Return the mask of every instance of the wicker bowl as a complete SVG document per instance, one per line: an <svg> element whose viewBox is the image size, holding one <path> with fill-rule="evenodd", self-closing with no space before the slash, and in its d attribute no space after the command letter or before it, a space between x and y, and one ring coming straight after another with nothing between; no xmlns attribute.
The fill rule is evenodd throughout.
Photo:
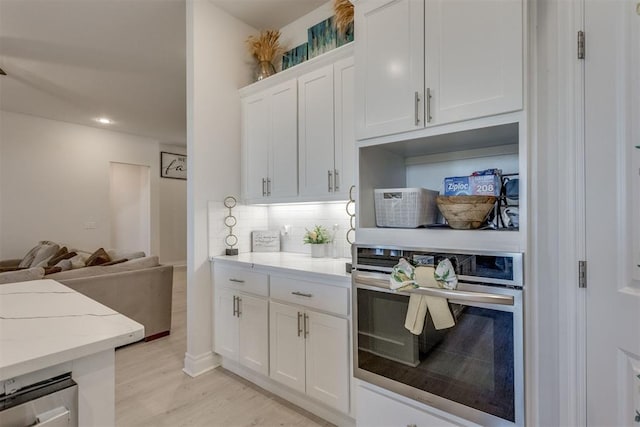
<svg viewBox="0 0 640 427"><path fill-rule="evenodd" d="M456 229L477 229L483 224L487 216L496 203L496 196L438 196L436 201L440 211L447 221L450 227Z"/></svg>

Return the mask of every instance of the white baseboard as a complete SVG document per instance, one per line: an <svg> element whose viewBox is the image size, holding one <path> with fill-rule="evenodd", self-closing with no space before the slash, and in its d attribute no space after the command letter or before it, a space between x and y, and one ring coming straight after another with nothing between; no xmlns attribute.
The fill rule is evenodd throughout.
<svg viewBox="0 0 640 427"><path fill-rule="evenodd" d="M196 356L186 353L185 354L183 371L188 375L192 377L196 377L217 367L220 366L220 357L212 352L208 352L204 354Z"/></svg>
<svg viewBox="0 0 640 427"><path fill-rule="evenodd" d="M356 423L354 419L347 415L325 406L269 378L255 372L234 361L222 357L222 367L235 374L240 376L262 388L331 423L341 427L355 427ZM351 402L352 406L355 403Z"/></svg>

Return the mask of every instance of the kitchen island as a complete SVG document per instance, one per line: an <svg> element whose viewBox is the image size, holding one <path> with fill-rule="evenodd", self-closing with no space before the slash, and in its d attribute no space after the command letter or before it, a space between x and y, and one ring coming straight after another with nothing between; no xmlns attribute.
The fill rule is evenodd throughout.
<svg viewBox="0 0 640 427"><path fill-rule="evenodd" d="M9 393L40 381L70 372L74 381L78 384L78 420L80 426L115 426L115 348L141 340L144 336L144 326L87 297L53 280L33 281L0 285L0 394Z"/></svg>

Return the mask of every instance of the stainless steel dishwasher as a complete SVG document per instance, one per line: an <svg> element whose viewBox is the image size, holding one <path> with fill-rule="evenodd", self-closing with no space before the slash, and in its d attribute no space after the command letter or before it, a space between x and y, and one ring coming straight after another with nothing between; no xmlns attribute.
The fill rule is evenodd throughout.
<svg viewBox="0 0 640 427"><path fill-rule="evenodd" d="M78 427L78 387L71 377L70 372L14 390L4 390L0 397L0 427L25 427L30 426L63 427Z"/></svg>

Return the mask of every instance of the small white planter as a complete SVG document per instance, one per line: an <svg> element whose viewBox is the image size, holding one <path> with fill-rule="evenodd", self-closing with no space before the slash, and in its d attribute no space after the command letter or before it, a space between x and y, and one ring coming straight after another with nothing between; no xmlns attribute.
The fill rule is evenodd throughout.
<svg viewBox="0 0 640 427"><path fill-rule="evenodd" d="M322 258L327 256L327 252L328 244L311 244L311 254L312 258Z"/></svg>

